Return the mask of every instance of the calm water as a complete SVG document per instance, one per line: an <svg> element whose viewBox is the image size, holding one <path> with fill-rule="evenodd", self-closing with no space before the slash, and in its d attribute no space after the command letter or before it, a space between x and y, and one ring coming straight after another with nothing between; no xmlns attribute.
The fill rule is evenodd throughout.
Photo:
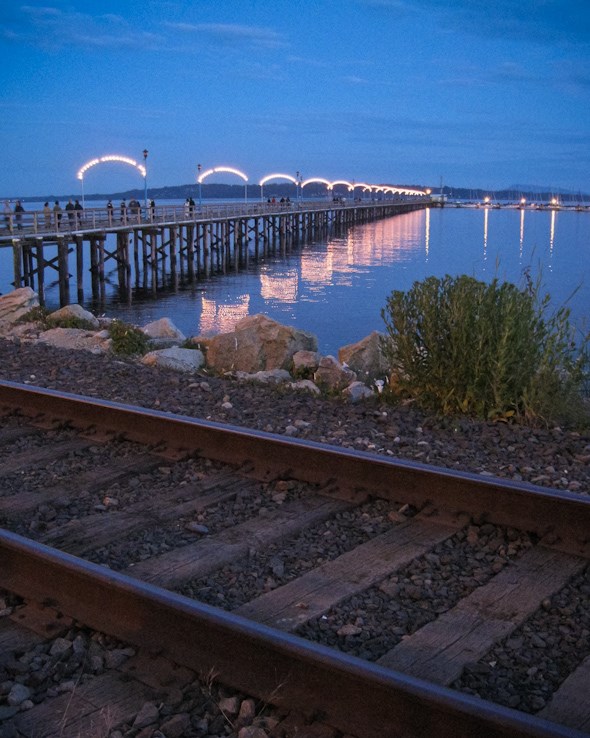
<svg viewBox="0 0 590 738"><path fill-rule="evenodd" d="M341 237L294 248L285 258L278 256L256 265L252 260L248 271L217 275L172 293L161 292L157 298L136 297L131 307L117 302L115 269L111 273L112 282L103 311L110 316L141 325L167 315L186 335L209 334L231 330L236 321L247 315L261 312L281 322L310 331L318 336L320 352L335 354L340 346L359 340L373 330L384 330L380 312L391 290L410 288L413 282L434 275L465 273L489 282L494 276L519 283L525 267L542 276L543 290L550 293L555 306L568 302L576 325L590 327L590 213L562 211L532 211L448 208L419 211L356 227ZM12 276L11 253L7 248L0 263L0 292L9 291ZM55 288L47 293L48 307L57 307L57 293ZM86 306L96 312L97 307L88 299ZM75 297L75 283L70 290Z"/></svg>

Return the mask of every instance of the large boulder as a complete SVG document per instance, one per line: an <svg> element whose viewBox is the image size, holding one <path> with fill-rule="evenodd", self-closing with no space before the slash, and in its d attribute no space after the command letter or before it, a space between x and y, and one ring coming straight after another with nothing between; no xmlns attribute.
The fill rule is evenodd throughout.
<svg viewBox="0 0 590 738"><path fill-rule="evenodd" d="M56 322L62 320L74 319L77 320L83 320L97 330L100 326L99 320L90 312L86 310L79 304L69 304L53 312L48 317L49 322Z"/></svg>
<svg viewBox="0 0 590 738"><path fill-rule="evenodd" d="M96 332L79 329L60 328L58 327L42 332L39 336L39 342L60 348L72 350L85 350L95 354L107 353L111 349L112 341L108 336L107 331Z"/></svg>
<svg viewBox="0 0 590 738"><path fill-rule="evenodd" d="M292 363L292 356L300 350L317 351L317 339L314 335L292 327L283 325L261 314L257 314L241 319L235 326L234 331L207 338L199 338L197 343L205 348L207 365L217 371L241 371L251 373L276 369L290 370Z"/></svg>
<svg viewBox="0 0 590 738"><path fill-rule="evenodd" d="M356 374L351 370L340 363L332 356L328 355L321 358L318 368L314 374L314 382L319 386L329 391L337 391L342 390L357 379Z"/></svg>
<svg viewBox="0 0 590 738"><path fill-rule="evenodd" d="M354 403L372 396L375 394L374 391L361 381L354 381L342 391L342 394Z"/></svg>
<svg viewBox="0 0 590 738"><path fill-rule="evenodd" d="M29 287L23 287L15 290L5 295L0 296L0 324L7 324L11 325L15 323L33 308L39 306L38 295Z"/></svg>
<svg viewBox="0 0 590 738"><path fill-rule="evenodd" d="M169 318L164 317L158 320L148 323L141 329L146 336L157 342L182 342L186 340L185 336L174 324Z"/></svg>
<svg viewBox="0 0 590 738"><path fill-rule="evenodd" d="M315 395L320 395L321 391L319 387L310 380L306 379L303 379L290 383L290 388L297 391L303 391L308 392Z"/></svg>
<svg viewBox="0 0 590 738"><path fill-rule="evenodd" d="M176 370L176 371L193 372L197 371L204 365L204 357L202 352L197 349L185 349L178 347L172 347L150 352L140 359L142 363L148 366L153 366Z"/></svg>
<svg viewBox="0 0 590 738"><path fill-rule="evenodd" d="M339 349L338 358L341 363L346 365L357 374L358 379L371 384L375 379L387 377L389 373L387 362L383 354L382 345L383 334L374 331L357 343L347 345Z"/></svg>
<svg viewBox="0 0 590 738"><path fill-rule="evenodd" d="M303 378L312 376L316 369L318 368L321 357L318 351L302 350L295 353L292 358L293 362L293 375L297 377L303 377Z"/></svg>
<svg viewBox="0 0 590 738"><path fill-rule="evenodd" d="M280 369L275 369L273 370L261 371L253 373L238 371L235 376L239 381L252 382L263 384L279 384L285 382L290 382L292 379L291 375L288 371Z"/></svg>

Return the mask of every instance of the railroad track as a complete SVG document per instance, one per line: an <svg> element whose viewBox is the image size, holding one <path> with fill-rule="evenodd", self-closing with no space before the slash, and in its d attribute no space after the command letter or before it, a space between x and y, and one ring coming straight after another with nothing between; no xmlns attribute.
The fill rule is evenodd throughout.
<svg viewBox="0 0 590 738"><path fill-rule="evenodd" d="M590 498L415 464L167 414L7 383L0 384L0 525L0 587L148 652L155 651L199 674L214 674L223 682L260 699L322 719L340 731L358 736L581 736L590 732L590 631L576 613L590 595ZM24 728L49 709L40 704L12 719ZM504 705L474 696L498 697Z"/></svg>

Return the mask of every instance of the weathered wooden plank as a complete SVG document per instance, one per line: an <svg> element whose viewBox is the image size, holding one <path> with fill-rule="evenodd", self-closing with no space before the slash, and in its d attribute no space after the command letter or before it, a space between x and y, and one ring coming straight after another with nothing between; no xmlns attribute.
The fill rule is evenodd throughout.
<svg viewBox="0 0 590 738"><path fill-rule="evenodd" d="M19 439L32 436L39 433L39 429L28 426L12 426L8 427L0 428L0 446L8 445Z"/></svg>
<svg viewBox="0 0 590 738"><path fill-rule="evenodd" d="M582 663L561 685L554 695L550 703L539 713L539 717L576 729L590 732L590 657L587 657Z"/></svg>
<svg viewBox="0 0 590 738"><path fill-rule="evenodd" d="M80 738L80 736L95 736L108 735L114 726L133 719L144 703L156 697L154 691L141 682L131 681L124 675L118 672L110 672L78 685L73 693L66 693L52 700L47 700L31 709L16 716L13 721L16 728L27 738Z"/></svg>
<svg viewBox="0 0 590 738"><path fill-rule="evenodd" d="M170 504L174 501L166 498L166 491L122 509L90 515L82 519L72 520L48 532L40 541L44 543L76 555L79 555L121 539L137 531L183 517L234 497L239 489L243 488L243 482L236 482L205 495L184 501L177 505ZM187 486L174 491L174 495L186 497Z"/></svg>
<svg viewBox="0 0 590 738"><path fill-rule="evenodd" d="M465 664L481 659L494 644L508 635L538 608L543 600L562 588L572 576L581 571L587 563L584 559L539 546L529 550L517 561L505 569L489 582L458 603L456 607L430 623L399 644L378 660L378 664L439 684L448 685L461 675Z"/></svg>
<svg viewBox="0 0 590 738"><path fill-rule="evenodd" d="M158 654L149 652L145 649L140 649L138 653L124 662L119 668L121 672L141 681L156 690L161 691L165 688L169 691L182 689L196 678L195 672L181 665L177 664Z"/></svg>
<svg viewBox="0 0 590 738"><path fill-rule="evenodd" d="M12 653L20 650L24 651L29 650L46 639L29 629L12 621L9 617L0 618L0 665L3 660L10 659Z"/></svg>
<svg viewBox="0 0 590 738"><path fill-rule="evenodd" d="M42 489L5 496L0 498L0 511L7 514L22 513L33 510L39 505L60 497L66 497L76 495L81 489L90 494L94 494L116 482L120 482L127 477L148 472L157 466L162 464L162 459L152 455L143 454L139 456L126 457L112 460L106 465L87 471L53 486Z"/></svg>
<svg viewBox="0 0 590 738"><path fill-rule="evenodd" d="M454 534L462 525L450 522L442 523L421 519L414 519L406 522L327 563L291 582L259 597L237 609L235 613L285 631L292 631L305 622L320 615L341 601L371 586Z"/></svg>
<svg viewBox="0 0 590 738"><path fill-rule="evenodd" d="M245 555L252 549L261 549L265 546L297 533L307 527L322 521L341 511L348 509L353 504L338 500L332 500L320 497L306 497L286 504L262 518L253 519L210 538L205 538L195 543L139 563L129 568L126 573L134 577L165 587L173 587L185 581L203 576Z"/></svg>
<svg viewBox="0 0 590 738"><path fill-rule="evenodd" d="M90 441L79 438L73 438L71 439L45 445L34 449L30 449L17 454L12 455L10 459L4 460L0 465L0 478L22 470L31 470L32 468L41 466L66 456L72 452L83 450L93 445Z"/></svg>

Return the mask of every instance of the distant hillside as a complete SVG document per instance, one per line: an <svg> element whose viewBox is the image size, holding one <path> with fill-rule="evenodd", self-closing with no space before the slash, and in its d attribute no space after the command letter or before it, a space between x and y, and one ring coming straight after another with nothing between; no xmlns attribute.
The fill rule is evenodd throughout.
<svg viewBox="0 0 590 738"><path fill-rule="evenodd" d="M522 191L532 193L542 193L551 192L555 195L566 195L579 196L580 192L575 192L570 189L558 188L553 188L545 186L527 185L517 184L509 186L508 190L517 191Z"/></svg>
<svg viewBox="0 0 590 738"><path fill-rule="evenodd" d="M590 199L588 194L574 193L561 189L551 189L528 185L524 186L513 185L509 188L495 191L491 190L444 186L442 191L449 199L480 200L487 196L497 200L516 201L523 197L532 200L548 201L557 195L564 202L577 202ZM174 199L185 199L190 196L197 202L199 195L199 184L184 184L175 186L159 187L148 187L148 197L156 201ZM203 200L210 199L245 199L245 185L203 184L201 190ZM142 202L144 198L144 190L139 188L118 192L86 194L85 201L89 202L95 200L103 201L109 199L117 200L134 198ZM295 185L289 182L266 184L263 189L263 197L289 197L295 200L297 193ZM54 201L80 198L80 192L57 195L43 195L20 198L23 202ZM308 198L327 196L325 186L320 184L314 184L306 187L303 194ZM247 186L247 200L259 200L261 195L260 185L251 184ZM410 184L405 186L412 188L425 189L426 185ZM438 194L441 188L433 187L432 191ZM338 188L338 192L345 192L345 187Z"/></svg>

